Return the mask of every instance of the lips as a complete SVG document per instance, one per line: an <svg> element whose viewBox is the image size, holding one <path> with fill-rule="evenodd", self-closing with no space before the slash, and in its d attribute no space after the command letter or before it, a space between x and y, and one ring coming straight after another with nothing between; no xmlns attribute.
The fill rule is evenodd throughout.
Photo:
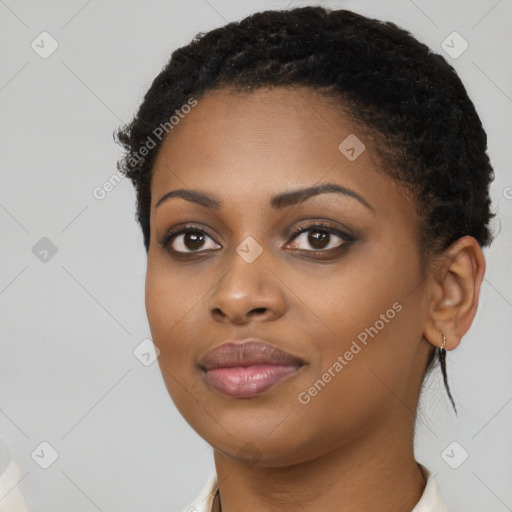
<svg viewBox="0 0 512 512"><path fill-rule="evenodd" d="M305 364L303 360L279 349L274 346L258 340L248 340L244 342L229 342L213 349L201 360L199 366L203 371L207 384L223 394L235 398L250 398L258 395L295 374Z"/></svg>

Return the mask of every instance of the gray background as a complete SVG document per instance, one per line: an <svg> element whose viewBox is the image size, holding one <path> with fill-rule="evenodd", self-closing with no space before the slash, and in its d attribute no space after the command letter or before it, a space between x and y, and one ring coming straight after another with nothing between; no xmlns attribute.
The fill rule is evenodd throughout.
<svg viewBox="0 0 512 512"><path fill-rule="evenodd" d="M145 367L132 352L150 334L144 307L145 254L141 233L135 221L135 196L130 182L123 180L100 201L92 193L115 173L120 150L113 142L112 133L121 123L130 120L148 86L175 48L188 43L194 35L260 10L318 2L193 0L181 1L44 1L0 0L0 102L1 114L0 155L1 169L0 210L2 263L0 270L1 351L0 362L0 433L21 469L19 486L32 512L83 511L178 511L191 501L214 469L210 447L184 422L168 397L157 364ZM512 173L510 169L510 121L512 112L511 1L366 1L322 2L326 6L348 8L369 16L394 21L447 58L460 74L488 132L490 156L497 175L491 193L500 221L493 247L485 251L488 267L476 321L458 349L449 353L449 375L459 410L458 419L452 413L437 370L427 385L417 427L416 456L432 471L452 511L504 512L512 509L512 456L510 432L512 421L511 271ZM470 46L457 60L446 55L440 45L452 31L458 31ZM42 31L48 31L60 46L48 59L42 59L30 46ZM44 471L30 455L45 440L58 451L58 459ZM57 247L57 253L42 263L31 250L45 236ZM464 449L470 457L455 470L440 455L452 441L459 443L451 457L461 457Z"/></svg>

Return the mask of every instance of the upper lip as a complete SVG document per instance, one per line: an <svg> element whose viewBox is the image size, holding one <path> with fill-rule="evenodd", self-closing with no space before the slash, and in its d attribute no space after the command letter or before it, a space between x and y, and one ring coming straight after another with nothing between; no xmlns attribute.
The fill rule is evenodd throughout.
<svg viewBox="0 0 512 512"><path fill-rule="evenodd" d="M200 361L200 366L205 370L210 370L215 368L245 366L261 364L297 366L301 366L305 363L301 359L286 352L274 346L259 340L250 339L241 342L231 341L223 344L209 351Z"/></svg>

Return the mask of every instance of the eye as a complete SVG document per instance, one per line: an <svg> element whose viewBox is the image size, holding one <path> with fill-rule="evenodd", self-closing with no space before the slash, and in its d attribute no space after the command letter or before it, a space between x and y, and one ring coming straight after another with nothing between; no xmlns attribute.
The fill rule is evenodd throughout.
<svg viewBox="0 0 512 512"><path fill-rule="evenodd" d="M288 245L290 248L294 248L309 252L327 252L333 249L337 249L346 244L353 241L354 237L345 233L334 227L328 224L318 222L305 227L303 226L295 230L296 234Z"/></svg>
<svg viewBox="0 0 512 512"><path fill-rule="evenodd" d="M217 249L221 247L203 230L193 226L184 226L186 227L176 228L165 234L163 238L158 243L162 246L170 251L181 254L203 252L207 250Z"/></svg>
<svg viewBox="0 0 512 512"><path fill-rule="evenodd" d="M317 221L313 224L295 229L295 235L288 244L287 248L312 253L323 253L328 254L339 251L341 247L354 241L354 237L328 224ZM203 253L221 248L204 229L189 225L173 227L157 243L176 256Z"/></svg>

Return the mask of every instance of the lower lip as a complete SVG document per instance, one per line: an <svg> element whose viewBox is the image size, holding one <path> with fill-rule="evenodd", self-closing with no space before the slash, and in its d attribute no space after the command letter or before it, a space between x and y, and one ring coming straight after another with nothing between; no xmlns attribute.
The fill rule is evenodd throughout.
<svg viewBox="0 0 512 512"><path fill-rule="evenodd" d="M300 366L259 364L245 367L226 367L207 370L205 374L207 382L215 389L220 392L231 397L238 398L248 398L256 396L262 393L278 383L288 378L299 370Z"/></svg>

